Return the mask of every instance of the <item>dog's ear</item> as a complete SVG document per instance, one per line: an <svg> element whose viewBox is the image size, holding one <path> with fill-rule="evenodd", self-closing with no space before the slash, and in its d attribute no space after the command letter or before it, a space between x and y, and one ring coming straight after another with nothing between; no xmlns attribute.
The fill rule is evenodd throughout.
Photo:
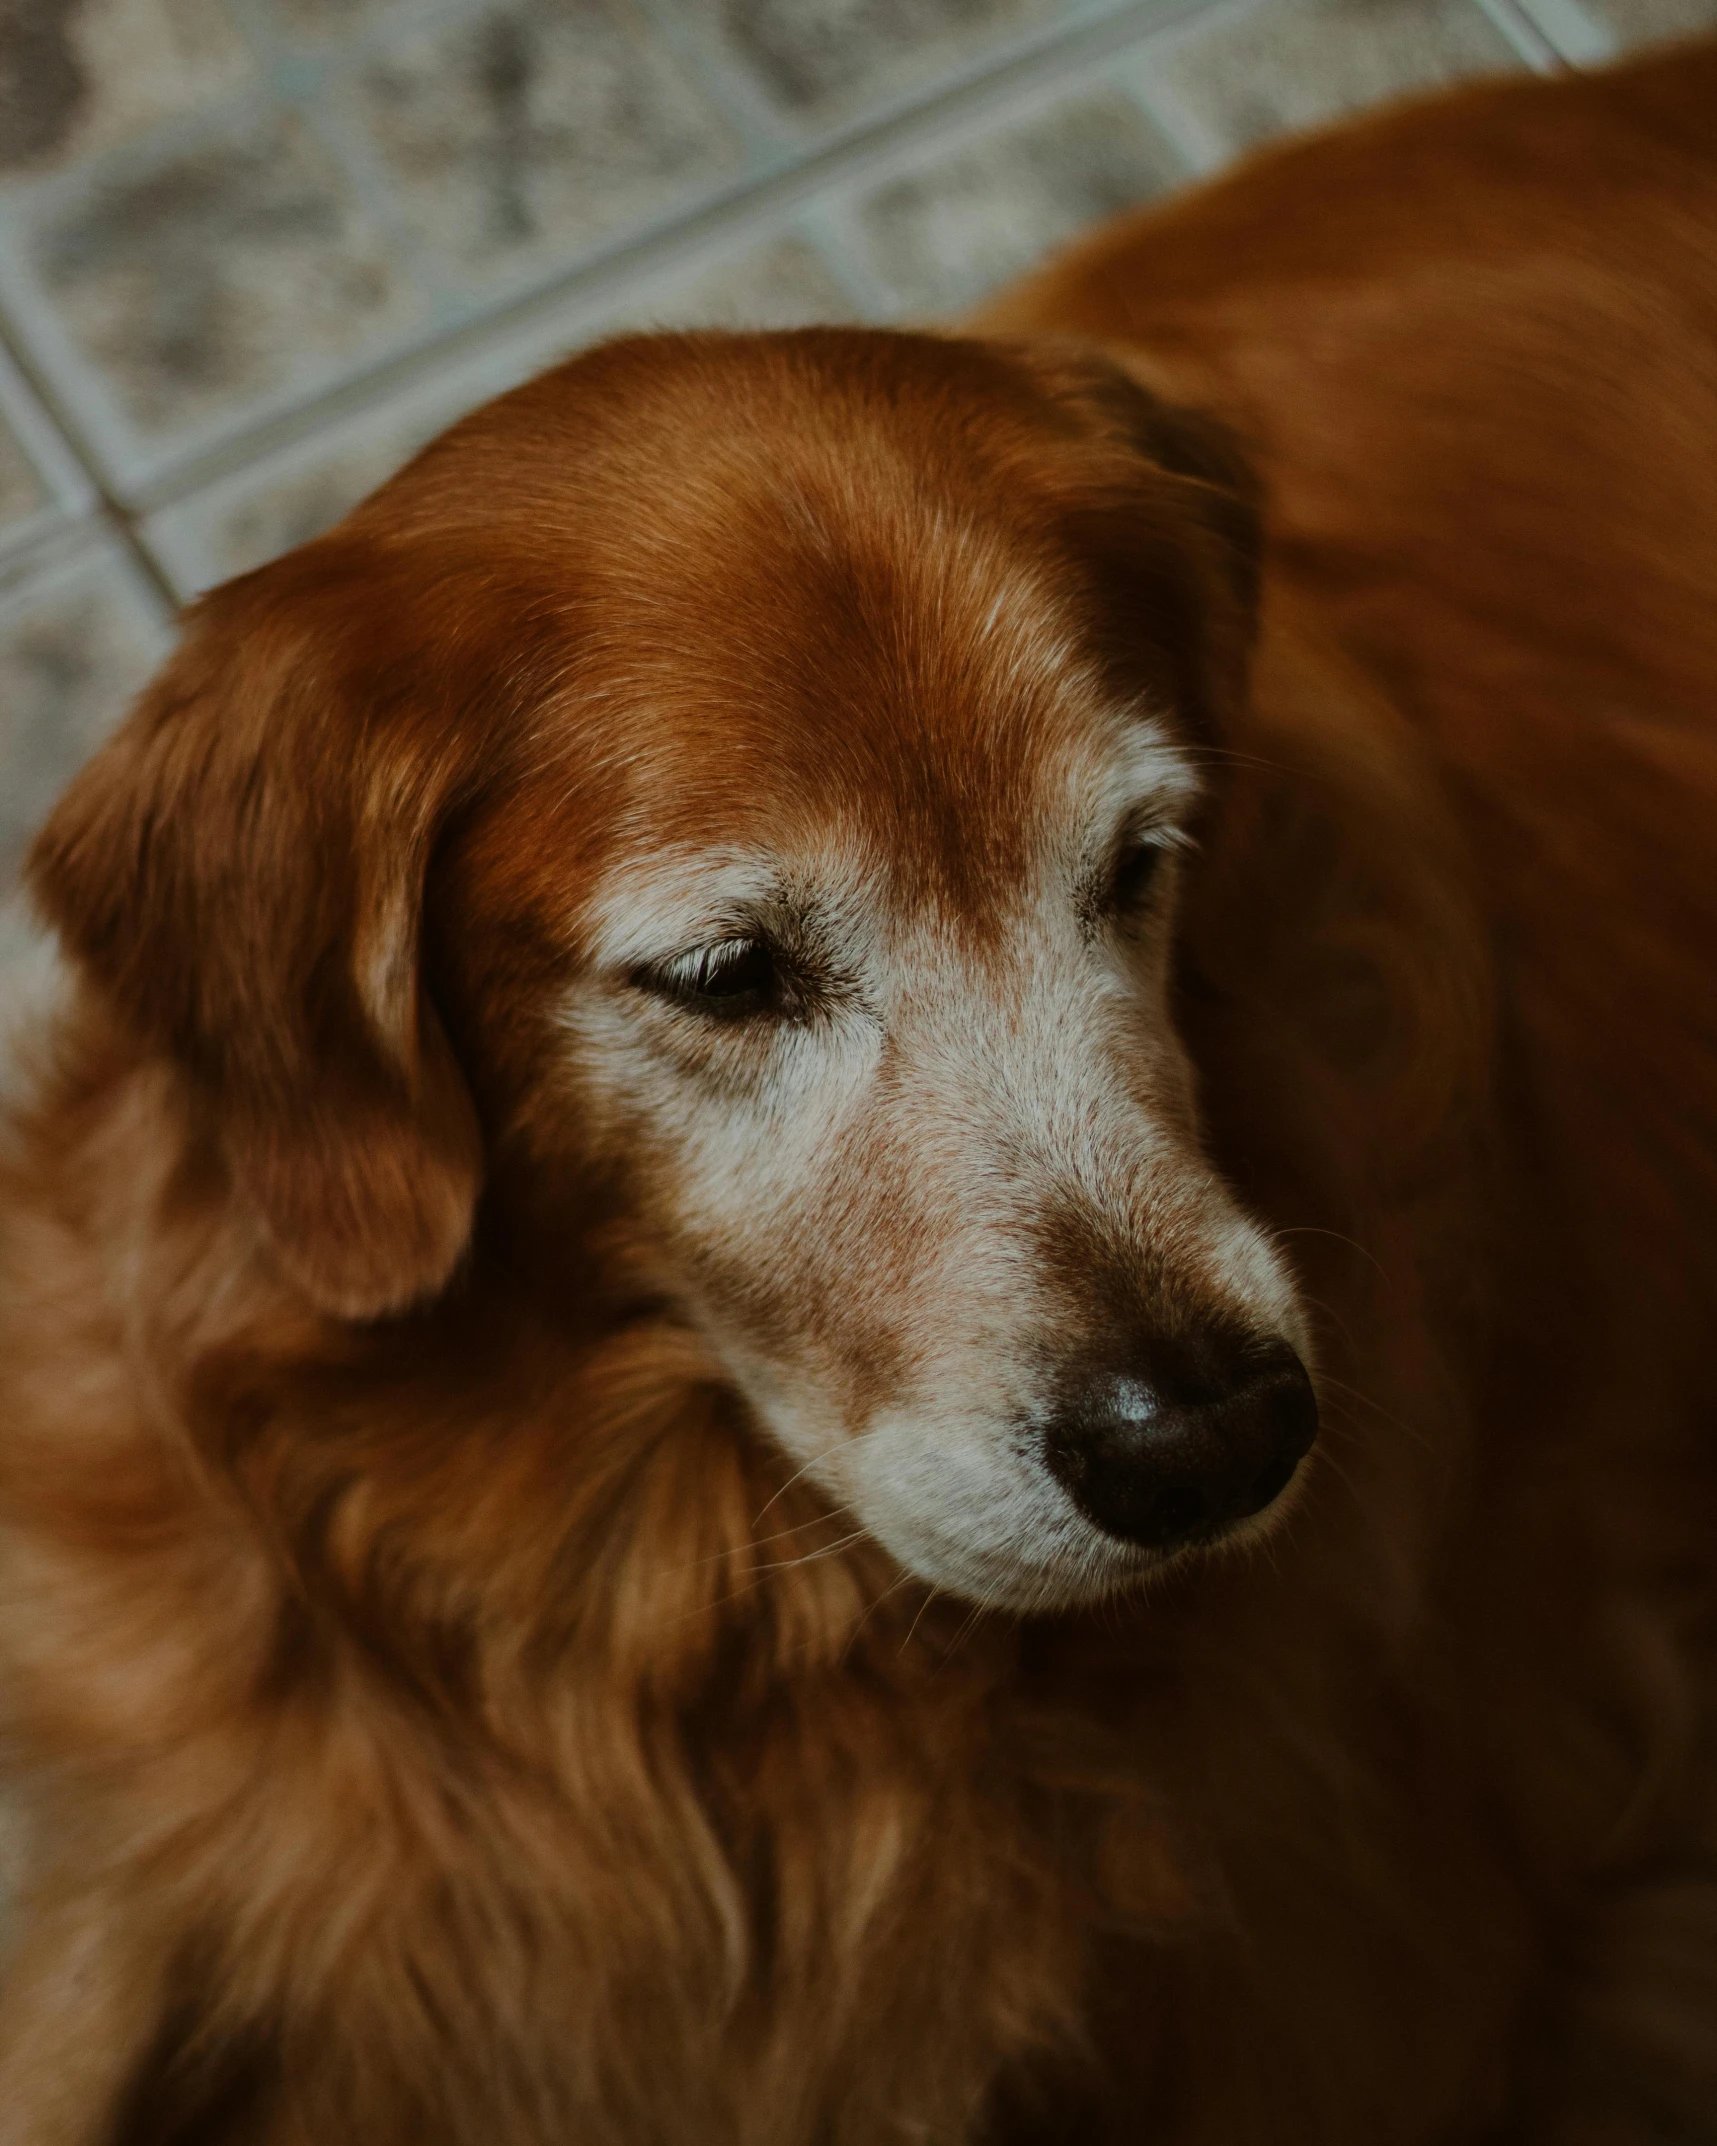
<svg viewBox="0 0 1717 2146"><path fill-rule="evenodd" d="M1062 418L1084 450L1077 468L1070 464L1067 516L1079 549L1096 571L1123 635L1137 627L1166 652L1174 666L1180 701L1199 728L1216 735L1244 695L1256 635L1262 547L1262 487L1237 435L1218 419L1164 400L1107 357L1083 347L1048 342L1005 346Z"/></svg>
<svg viewBox="0 0 1717 2146"><path fill-rule="evenodd" d="M328 539L208 596L190 615L184 643L117 733L78 776L37 840L27 869L37 902L136 1031L178 1061L219 1133L234 1183L259 1218L285 1272L321 1307L345 1318L375 1317L432 1294L448 1280L469 1237L482 1164L475 1109L419 972L419 926L425 876L437 831L470 775L470 726L453 720L454 679L425 655L422 600L374 545Z"/></svg>

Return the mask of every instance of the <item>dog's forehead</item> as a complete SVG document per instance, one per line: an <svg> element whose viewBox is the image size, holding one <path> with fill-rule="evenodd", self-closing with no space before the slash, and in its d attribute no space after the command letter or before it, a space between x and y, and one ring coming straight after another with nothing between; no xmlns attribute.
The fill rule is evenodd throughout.
<svg viewBox="0 0 1717 2146"><path fill-rule="evenodd" d="M656 531L635 556L618 540L603 563L600 647L586 650L568 720L579 752L595 747L617 778L623 818L643 845L666 852L867 856L928 885L1016 882L1050 842L1075 840L1156 791L1176 811L1190 779L1165 706L1121 692L1081 641L1077 596L1054 557L1000 518L905 494L842 500L785 477L768 503L754 498L719 543L695 526Z"/></svg>
<svg viewBox="0 0 1717 2146"><path fill-rule="evenodd" d="M605 880L622 879L634 920L706 917L772 900L850 903L858 910L903 912L927 905L963 916L973 928L1008 916L1049 877L1066 883L1097 862L1129 815L1171 825L1184 816L1198 788L1189 757L1159 713L1114 700L1053 644L1034 651L1031 619L1019 630L987 625L997 648L919 650L890 678L883 662L843 664L840 652L808 677L758 661L742 682L705 676L701 691L684 680L622 715L618 728L629 731Z"/></svg>

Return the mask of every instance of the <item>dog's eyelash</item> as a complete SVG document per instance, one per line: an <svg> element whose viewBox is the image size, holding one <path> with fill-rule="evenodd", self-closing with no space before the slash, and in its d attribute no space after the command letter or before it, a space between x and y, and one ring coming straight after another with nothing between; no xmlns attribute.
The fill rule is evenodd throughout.
<svg viewBox="0 0 1717 2146"><path fill-rule="evenodd" d="M1122 914L1131 913L1141 906L1152 887L1167 851L1166 844L1154 839L1130 843L1124 847L1117 858L1111 874L1109 899L1111 910Z"/></svg>
<svg viewBox="0 0 1717 2146"><path fill-rule="evenodd" d="M704 946L635 973L634 981L642 988L711 1018L730 1019L783 1014L791 1010L791 978L777 951L761 938L739 936Z"/></svg>
<svg viewBox="0 0 1717 2146"><path fill-rule="evenodd" d="M1171 852L1190 846L1187 838L1174 828L1159 827L1125 837L1118 847L1108 873L1101 907L1113 916L1125 919L1141 911L1154 893L1162 865Z"/></svg>

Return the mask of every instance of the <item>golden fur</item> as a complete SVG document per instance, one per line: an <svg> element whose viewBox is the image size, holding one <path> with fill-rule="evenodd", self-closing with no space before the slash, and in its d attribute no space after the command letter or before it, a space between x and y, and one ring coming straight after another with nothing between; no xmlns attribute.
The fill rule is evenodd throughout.
<svg viewBox="0 0 1717 2146"><path fill-rule="evenodd" d="M1712 1767L1713 1308L1717 1306L1717 608L1717 47L1602 77L1479 89L1278 153L1069 257L976 324L1001 345L849 334L615 345L470 419L329 538L205 601L181 653L49 822L33 883L80 967L11 1140L0 1247L0 1655L32 1864L0 2025L0 2138L8 2144L880 2146L882 2141L1544 2142L1717 2138L1717 1824ZM1176 1562L1144 1589L1045 1616L978 1613L904 1573L763 1437L678 1281L674 1172L568 1086L552 1042L577 967L554 932L613 854L840 804L928 857L968 927L1008 863L1015 781L1121 676L1172 709L1210 790L1180 897L1174 994L1210 1153L1289 1259L1314 1333L1324 1430L1292 1513L1251 1551ZM976 606L991 564L946 579L883 441L900 435L1030 579L1008 677L1031 679L1065 614L1095 635L1066 691L1001 745ZM726 452L763 484L789 468L866 563L863 601L769 571L779 531L722 507ZM782 1352L868 1376L833 1270L811 1295L710 1258L695 1284ZM1228 446L1182 404L1235 426L1266 481L1261 618L1247 685L1250 489ZM803 759L770 709L745 728L741 653L802 693ZM960 831L909 827L935 756L971 777ZM1088 580L1036 549L1044 505L1079 522ZM641 670L652 695L619 757L597 748ZM1189 1235L1183 1298L1229 1287ZM617 786L642 765L657 785L640 824ZM874 1329L896 1299L854 1276Z"/></svg>

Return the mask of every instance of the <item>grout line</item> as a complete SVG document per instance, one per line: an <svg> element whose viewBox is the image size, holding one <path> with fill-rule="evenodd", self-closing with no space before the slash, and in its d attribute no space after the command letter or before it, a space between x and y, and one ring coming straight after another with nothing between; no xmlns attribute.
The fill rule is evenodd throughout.
<svg viewBox="0 0 1717 2146"><path fill-rule="evenodd" d="M981 114L987 107L1092 64L1202 11L1210 0L1124 0L1122 5L1070 27L1061 26L946 85L840 128L800 154L784 148L772 166L736 180L654 227L623 233L570 269L486 310L483 314L352 372L313 397L147 475L128 496L133 510L142 514L176 502L261 457L308 437L324 425L431 376L438 368L480 355L486 345L544 322L562 308L588 301L593 309L637 278L677 265L715 237L740 237L746 228L789 213L892 156L933 141L945 124Z"/></svg>
<svg viewBox="0 0 1717 2146"><path fill-rule="evenodd" d="M136 522L133 513L108 485L98 458L63 401L15 333L10 322L0 310L0 343L59 433L63 445L77 461L90 488L96 516L121 545L170 620L182 609L182 599Z"/></svg>
<svg viewBox="0 0 1717 2146"><path fill-rule="evenodd" d="M1517 12L1524 13L1555 51L1572 68L1606 64L1620 57L1620 45L1614 34L1578 0L1510 0Z"/></svg>
<svg viewBox="0 0 1717 2146"><path fill-rule="evenodd" d="M894 311L894 299L878 275L872 259L833 195L826 191L798 212L797 226L813 244L853 302L855 320L878 325L888 324Z"/></svg>
<svg viewBox="0 0 1717 2146"><path fill-rule="evenodd" d="M294 404L241 424L228 435L162 463L134 484L106 477L101 453L9 322L0 316L0 334L94 488L96 506L163 601L177 604L171 581L139 521L383 401L412 390L565 313L596 312L636 282L689 261L712 240L742 244L747 234L806 211L816 218L836 190L1014 101L1185 27L1209 11L1213 0L1120 0L1120 4L1058 24L880 111L830 128L818 140L798 147L781 138L766 162L651 226L619 232L576 264L454 325L424 330L414 342L353 369ZM1527 63L1540 73L1562 72L1569 64L1522 0L1473 0ZM640 12L659 37L661 0L641 0ZM676 38L674 61L685 72L688 54ZM842 260L843 281L852 282L853 262Z"/></svg>
<svg viewBox="0 0 1717 2146"><path fill-rule="evenodd" d="M750 162L761 163L802 146L802 130L770 100L762 86L735 61L724 38L711 25L713 10L688 12L681 0L631 0L631 13L635 21L659 43L680 75L700 93L711 112L729 126Z"/></svg>
<svg viewBox="0 0 1717 2146"><path fill-rule="evenodd" d="M1544 75L1559 75L1570 71L1570 63L1518 0L1475 0L1477 4L1535 72Z"/></svg>

